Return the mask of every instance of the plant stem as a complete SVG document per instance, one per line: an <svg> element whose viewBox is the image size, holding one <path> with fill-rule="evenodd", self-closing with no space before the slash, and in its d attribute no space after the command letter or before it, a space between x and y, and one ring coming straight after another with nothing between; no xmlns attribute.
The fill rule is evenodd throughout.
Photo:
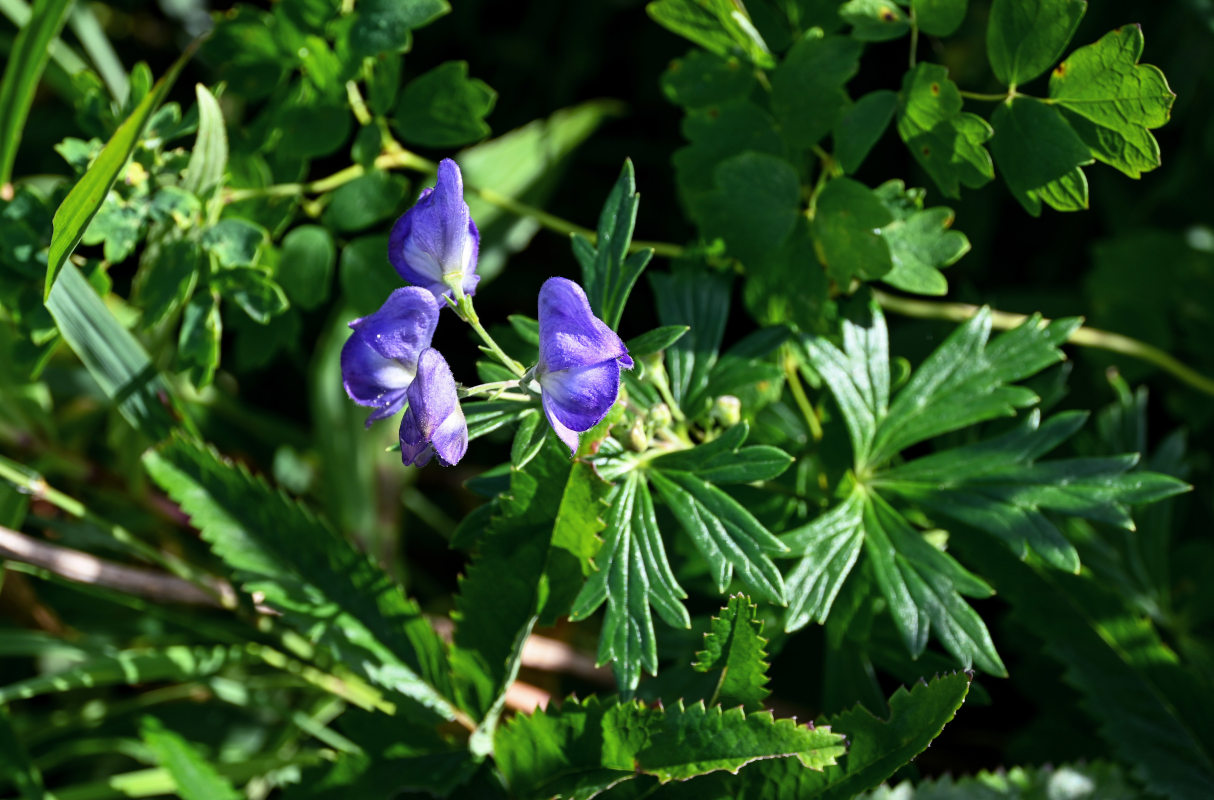
<svg viewBox="0 0 1214 800"><path fill-rule="evenodd" d="M481 324L473 306L471 297L464 295L454 307L456 311L464 321L468 323L491 351L503 365L521 379L525 376L525 368L518 362L506 354Z"/></svg>
<svg viewBox="0 0 1214 800"><path fill-rule="evenodd" d="M1072 333L1068 340L1072 344L1106 350L1143 360L1169 373L1184 383L1206 394L1214 396L1214 379L1199 372L1157 347L1121 334L1085 326L1081 326ZM979 306L964 303L917 300L893 295L874 289L875 297L883 308L901 315L925 319L936 319L960 322L968 320L980 310ZM1005 330L1016 327L1028 319L1028 315L992 310L992 324L996 329Z"/></svg>
<svg viewBox="0 0 1214 800"><path fill-rule="evenodd" d="M795 401L801 411L814 442L820 442L823 437L822 427L801 383L799 375L799 364L795 358L789 357L784 359L784 369L787 382L794 396Z"/></svg>
<svg viewBox="0 0 1214 800"><path fill-rule="evenodd" d="M1013 94L1012 92L998 93L981 93L959 90L960 96L964 98L982 101L993 102L1002 102L1008 99Z"/></svg>

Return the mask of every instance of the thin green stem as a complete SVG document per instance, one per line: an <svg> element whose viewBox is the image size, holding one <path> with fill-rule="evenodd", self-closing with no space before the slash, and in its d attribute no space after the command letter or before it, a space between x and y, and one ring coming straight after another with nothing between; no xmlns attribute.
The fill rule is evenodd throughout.
<svg viewBox="0 0 1214 800"><path fill-rule="evenodd" d="M909 58L909 68L913 70L916 66L917 54L919 39L919 29L913 8L912 9L910 19L911 24Z"/></svg>
<svg viewBox="0 0 1214 800"><path fill-rule="evenodd" d="M787 382L798 406L801 411L814 441L819 442L823 439L823 430L815 412L802 385L799 375L799 365L795 359L787 356L784 360L784 369Z"/></svg>
<svg viewBox="0 0 1214 800"><path fill-rule="evenodd" d="M374 119L367 106L356 81L350 79L346 84L348 102L354 115L361 126L365 126L373 123Z"/></svg>
<svg viewBox="0 0 1214 800"><path fill-rule="evenodd" d="M981 93L959 90L961 97L974 100L990 102L1002 102L1015 95L1015 93L1011 91L1003 93Z"/></svg>
<svg viewBox="0 0 1214 800"><path fill-rule="evenodd" d="M506 354L503 350L483 327L474 309L471 297L463 295L455 305L455 309L462 319L470 325L489 349L499 360L503 365L521 379L525 376L526 372L524 366Z"/></svg>
<svg viewBox="0 0 1214 800"><path fill-rule="evenodd" d="M519 380L508 380L504 381L491 382L461 389L459 393L461 397L471 397L482 394L492 395L491 399L502 396L506 393L505 390L519 386ZM517 395L524 397L526 395Z"/></svg>
<svg viewBox="0 0 1214 800"><path fill-rule="evenodd" d="M1072 333L1068 340L1072 344L1106 350L1139 359L1160 368L1184 383L1208 395L1214 396L1214 379L1195 370L1159 348L1124 335L1081 325ZM875 289L875 297L884 309L901 315L925 319L936 319L960 322L968 320L980 310L978 306L964 303L917 300L893 295ZM1028 315L991 310L993 328L1003 330L1014 328L1028 319Z"/></svg>

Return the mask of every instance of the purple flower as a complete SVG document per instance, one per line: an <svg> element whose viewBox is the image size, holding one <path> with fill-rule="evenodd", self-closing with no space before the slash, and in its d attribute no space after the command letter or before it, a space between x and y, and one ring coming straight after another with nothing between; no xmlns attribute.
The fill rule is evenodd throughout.
<svg viewBox="0 0 1214 800"><path fill-rule="evenodd" d="M443 159L438 166L436 186L423 190L417 202L396 221L391 232L389 246L389 260L405 281L431 291L436 297L474 294L479 278L475 273L479 246L479 234L463 196L462 176L458 165L450 159Z"/></svg>
<svg viewBox="0 0 1214 800"><path fill-rule="evenodd" d="M544 283L539 293L539 359L534 374L540 385L544 412L557 435L574 453L578 448L578 433L591 429L601 421L616 401L619 389L621 368L632 368L633 362L619 336L593 314L584 291L575 282L554 276Z"/></svg>
<svg viewBox="0 0 1214 800"><path fill-rule="evenodd" d="M409 404L399 429L403 464L421 466L427 464L433 454L437 454L441 463L447 466L455 464L463 457L468 445L468 431L464 415L460 406L455 382L448 364L437 350L429 348L420 353L416 376L407 391Z"/></svg>
<svg viewBox="0 0 1214 800"><path fill-rule="evenodd" d="M342 347L341 360L343 383L347 393L356 403L377 409L368 417L367 425L396 413L406 401L406 391L414 380L420 354L429 346L437 324L440 311L439 303L428 290L415 287L406 287L394 291L380 309L373 314L348 323L354 332Z"/></svg>

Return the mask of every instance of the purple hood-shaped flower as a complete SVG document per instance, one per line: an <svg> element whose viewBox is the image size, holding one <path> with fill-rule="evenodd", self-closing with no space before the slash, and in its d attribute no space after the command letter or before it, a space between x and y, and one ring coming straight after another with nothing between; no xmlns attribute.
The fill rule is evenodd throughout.
<svg viewBox="0 0 1214 800"><path fill-rule="evenodd" d="M468 431L464 415L459 402L456 385L447 362L437 350L430 348L420 353L416 376L407 391L409 405L401 422L400 437L402 459L405 465L424 466L430 459L432 454L437 454L441 463L447 466L455 464L463 457L468 445Z"/></svg>
<svg viewBox="0 0 1214 800"><path fill-rule="evenodd" d="M437 297L454 296L454 287L460 286L463 294L473 295L479 279L476 270L479 245L479 233L464 199L462 177L458 164L445 158L438 166L436 186L423 190L417 202L396 221L391 232L389 246L389 261L405 281L429 290Z"/></svg>
<svg viewBox="0 0 1214 800"><path fill-rule="evenodd" d="M367 425L396 413L404 405L407 390L417 373L419 355L429 346L438 322L440 307L433 294L423 288L407 287L394 291L381 308L372 314L349 323L354 332L343 346L341 357L343 384L348 394L356 403L377 409L368 417Z"/></svg>
<svg viewBox="0 0 1214 800"><path fill-rule="evenodd" d="M539 294L539 360L534 373L541 387L543 409L557 436L575 453L578 445L578 433L591 429L602 420L615 402L619 391L621 368L632 368L633 362L619 336L593 314L584 291L575 282L555 276L544 283Z"/></svg>

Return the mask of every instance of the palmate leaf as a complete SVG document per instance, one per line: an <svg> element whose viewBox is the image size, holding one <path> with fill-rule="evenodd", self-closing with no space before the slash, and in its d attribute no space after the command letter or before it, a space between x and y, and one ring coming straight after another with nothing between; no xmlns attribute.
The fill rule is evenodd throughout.
<svg viewBox="0 0 1214 800"><path fill-rule="evenodd" d="M749 434L749 426L744 422L729 428L713 440L689 449L671 452L654 458L649 464L655 469L687 471L712 484L745 483L773 479L783 473L793 461L792 457L778 448L767 445L742 446Z"/></svg>
<svg viewBox="0 0 1214 800"><path fill-rule="evenodd" d="M862 492L854 491L843 502L806 525L785 534L780 538L792 553L804 556L785 578L790 602L785 624L788 632L800 629L812 621L824 625L836 597L859 557L864 541L864 498Z"/></svg>
<svg viewBox="0 0 1214 800"><path fill-rule="evenodd" d="M617 328L628 297L637 279L654 254L650 248L628 255L640 198L636 191L634 171L631 160L626 160L620 175L608 196L600 215L596 241L593 245L586 237L575 233L571 238L574 254L582 268L583 282L592 310L613 329Z"/></svg>
<svg viewBox="0 0 1214 800"><path fill-rule="evenodd" d="M747 714L740 708L726 710L697 703L685 708L681 701L670 707L648 706L636 701L602 700L593 697L581 703L571 698L559 708L516 717L498 730L495 740L495 760L512 792L523 798L544 797L591 798L615 785L640 776L653 776L660 783L676 782L722 770L734 772L750 764L771 759L788 760L790 767L807 773L830 766L844 750L842 736L827 727L798 726L792 719L775 719L769 711Z"/></svg>
<svg viewBox="0 0 1214 800"><path fill-rule="evenodd" d="M1097 761L1088 763L1035 767L1018 767L957 778L948 775L916 783L905 781L894 786L881 786L857 800L1055 800L1060 797L1069 800L1137 800L1142 796L1139 788L1131 784L1121 768L1111 763Z"/></svg>
<svg viewBox="0 0 1214 800"><path fill-rule="evenodd" d="M406 599L397 584L318 518L239 466L226 462L210 449L177 438L144 455L144 465L151 477L189 516L217 556L227 564L240 586L283 614L283 620L328 649L337 660L375 684L398 693L447 718L456 717L448 699L447 666L441 641L416 604Z"/></svg>
<svg viewBox="0 0 1214 800"><path fill-rule="evenodd" d="M1184 800L1209 797L1214 781L1214 689L1202 671L1188 667L1163 640L1153 624L1119 593L1113 592L1088 575L1076 576L1023 563L997 543L983 537L969 537L955 543L969 561L991 578L1000 595L1008 600L1012 612L1045 646L1046 651L1063 667L1065 680L1080 693L1091 716L1098 722L1101 735L1126 764L1132 765L1134 776L1159 795Z"/></svg>
<svg viewBox="0 0 1214 800"><path fill-rule="evenodd" d="M628 474L612 498L602 545L594 559L596 570L589 578L574 602L570 617L575 620L586 618L606 600L607 609L601 634L597 660L600 664L610 661L619 687L626 694L636 689L642 668L654 675L657 671L656 639L650 608L654 608L663 620L674 627L690 628L690 618L681 601L687 594L676 581L670 568L655 517L652 499L643 475L635 471Z"/></svg>
<svg viewBox="0 0 1214 800"><path fill-rule="evenodd" d="M1135 527L1127 505L1154 502L1187 490L1187 484L1169 476L1151 472L1129 472L1138 460L1138 454L1101 458L1074 458L1039 463L1036 459L1073 435L1087 420L1086 412L1061 413L1042 423L1039 411L1032 412L1019 427L1002 436L920 458L882 472L872 485L938 514L988 532L1005 540L1022 559L1029 547L1054 567L1077 573L1080 567L1078 552L1042 511L1046 510L1103 522L1131 530Z"/></svg>
<svg viewBox="0 0 1214 800"><path fill-rule="evenodd" d="M768 667L766 649L767 640L761 635L763 624L758 618L758 608L743 595L739 594L730 597L728 604L717 617L712 618L709 631L704 636L705 649L697 654L692 666L697 672L715 673L718 678L708 705L737 706L753 711L760 709L764 698L770 693L765 686L768 681L766 673Z"/></svg>
<svg viewBox="0 0 1214 800"><path fill-rule="evenodd" d="M968 693L971 678L964 673L956 673L913 686L910 690L899 688L889 700L889 719L878 719L861 707L828 717L823 721L835 732L846 736L848 751L835 765L826 766L823 771L806 770L790 759L765 761L751 765L735 776L713 775L660 789L652 795L657 800L847 800L879 784L925 749L952 719Z"/></svg>

